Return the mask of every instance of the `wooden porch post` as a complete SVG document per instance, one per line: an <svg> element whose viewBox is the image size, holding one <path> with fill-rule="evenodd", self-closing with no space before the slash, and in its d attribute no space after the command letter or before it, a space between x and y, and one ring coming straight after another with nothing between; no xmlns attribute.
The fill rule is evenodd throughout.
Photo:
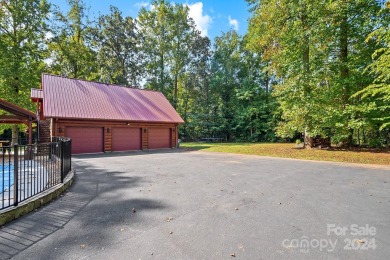
<svg viewBox="0 0 390 260"><path fill-rule="evenodd" d="M31 145L32 145L32 119L33 118L29 117L28 124L28 144Z"/></svg>

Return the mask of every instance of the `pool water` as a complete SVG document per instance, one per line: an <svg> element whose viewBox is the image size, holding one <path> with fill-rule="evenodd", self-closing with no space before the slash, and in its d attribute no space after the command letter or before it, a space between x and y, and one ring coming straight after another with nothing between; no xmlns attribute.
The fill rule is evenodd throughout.
<svg viewBox="0 0 390 260"><path fill-rule="evenodd" d="M13 185L14 180L13 175L14 175L13 171L14 169L13 164L8 165L4 165L0 164L0 194Z"/></svg>

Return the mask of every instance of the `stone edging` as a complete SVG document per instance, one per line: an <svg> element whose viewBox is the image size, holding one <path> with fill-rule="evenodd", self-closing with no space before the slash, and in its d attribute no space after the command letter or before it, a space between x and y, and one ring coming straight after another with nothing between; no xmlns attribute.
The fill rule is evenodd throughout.
<svg viewBox="0 0 390 260"><path fill-rule="evenodd" d="M4 225L4 224L20 217L46 204L60 196L63 192L69 188L72 184L74 182L75 170L71 170L68 174L63 183L57 185L45 191L22 202L16 207L11 207L4 210L0 211L0 226Z"/></svg>

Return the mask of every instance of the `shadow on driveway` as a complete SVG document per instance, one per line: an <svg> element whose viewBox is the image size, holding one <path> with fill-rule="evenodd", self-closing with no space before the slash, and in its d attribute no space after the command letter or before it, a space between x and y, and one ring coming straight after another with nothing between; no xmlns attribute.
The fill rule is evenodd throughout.
<svg viewBox="0 0 390 260"><path fill-rule="evenodd" d="M56 244L70 245L68 243L81 243L90 233L99 240L104 242L105 236L104 230L111 227L115 230L117 226L123 226L124 223L129 224L141 221L132 210L132 207L138 210L155 210L164 206L155 201L146 199L123 199L120 195L123 190L135 189L142 181L142 177L125 176L124 172L116 171L107 171L107 169L102 169L77 167L77 172L75 182L70 189L53 202L0 228L0 259L9 259L14 257L21 252L55 232L63 230L65 235L61 236L61 241L56 240ZM40 247L40 255L45 254L47 259L53 258L53 254L56 254L56 258L62 258L66 256L67 252L62 252L57 248L52 248L50 242ZM76 226L78 224L80 229L84 229L80 237L75 237L70 234L66 234L65 226L78 214ZM104 199L94 202L98 197L103 197ZM85 245L81 244L78 246L82 247ZM33 255L29 257L35 259Z"/></svg>

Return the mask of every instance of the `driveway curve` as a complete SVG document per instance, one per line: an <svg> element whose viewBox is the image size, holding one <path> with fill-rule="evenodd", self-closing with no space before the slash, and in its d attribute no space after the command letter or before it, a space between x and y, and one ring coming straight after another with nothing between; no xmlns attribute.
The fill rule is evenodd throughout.
<svg viewBox="0 0 390 260"><path fill-rule="evenodd" d="M65 195L39 210L10 223L0 229L0 258L27 259L231 259L311 259L315 258L388 259L390 254L390 169L385 167L368 167L355 165L204 152L184 152L177 149L157 152L120 153L78 156L72 159L77 172L75 183Z"/></svg>

